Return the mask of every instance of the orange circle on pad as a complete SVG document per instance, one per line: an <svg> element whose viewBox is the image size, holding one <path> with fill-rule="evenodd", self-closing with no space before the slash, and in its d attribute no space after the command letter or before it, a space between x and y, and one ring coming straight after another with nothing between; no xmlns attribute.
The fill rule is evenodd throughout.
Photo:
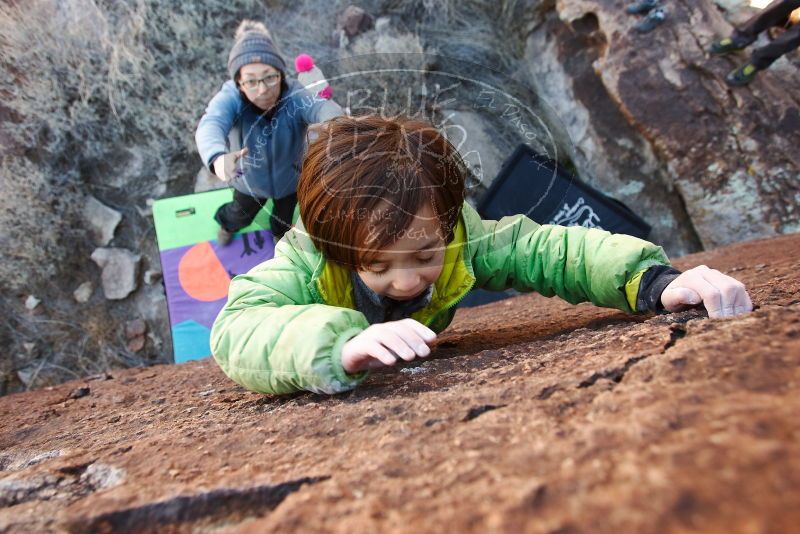
<svg viewBox="0 0 800 534"><path fill-rule="evenodd" d="M178 267L178 275L181 286L189 296L197 300L205 302L215 301L227 296L230 278L227 272L216 255L210 243L206 242L192 246L181 258Z"/></svg>

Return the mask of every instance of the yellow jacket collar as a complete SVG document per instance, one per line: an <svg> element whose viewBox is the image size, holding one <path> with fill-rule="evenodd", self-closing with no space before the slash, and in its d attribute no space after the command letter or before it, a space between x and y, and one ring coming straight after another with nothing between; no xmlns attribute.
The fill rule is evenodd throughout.
<svg viewBox="0 0 800 534"><path fill-rule="evenodd" d="M476 281L464 256L466 233L464 222L460 220L455 229L454 238L446 247L443 268L435 283L430 303L425 307L412 314L412 318L426 324L441 310L450 307L463 297ZM328 262L323 259L324 264L315 272L320 273L316 281L316 287L324 303L330 305L355 309L352 283L350 279L350 271L346 268L333 262Z"/></svg>

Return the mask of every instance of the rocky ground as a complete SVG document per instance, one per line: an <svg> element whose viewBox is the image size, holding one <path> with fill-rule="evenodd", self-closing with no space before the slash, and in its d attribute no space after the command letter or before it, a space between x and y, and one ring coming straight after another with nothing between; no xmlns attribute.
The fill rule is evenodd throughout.
<svg viewBox="0 0 800 534"><path fill-rule="evenodd" d="M642 317L530 295L459 312L452 327L441 336L433 360L392 372L376 373L358 390L331 398L309 394L273 397L249 393L227 380L212 361L122 371L0 399L0 532L64 531L75 532L252 532L488 531L573 532L791 532L800 521L800 281L800 233L737 245L680 259L678 267L705 263L735 275L749 286L757 310L739 318L710 321L701 311Z"/></svg>
<svg viewBox="0 0 800 534"><path fill-rule="evenodd" d="M333 85L335 99L355 113L419 114L450 135L474 173L467 193L477 201L518 143L527 143L600 190L627 204L654 228L649 237L675 256L755 238L800 231L800 112L800 54L784 56L748 87L733 90L723 83L724 75L747 59L747 52L717 58L707 53L712 42L755 13L748 0L668 0L668 21L648 34L633 30L640 17L626 14L624 0L361 0L357 8L345 0L204 0L187 9L181 0L74 1L37 0L28 2L0 2L0 71L0 185L0 306L5 320L0 320L0 395L58 384L66 379L171 361L170 332L152 216L153 201L206 189L193 134L204 108L226 78L225 65L236 26L244 16L264 20L291 67L297 53L311 53ZM769 41L764 34L754 47Z"/></svg>

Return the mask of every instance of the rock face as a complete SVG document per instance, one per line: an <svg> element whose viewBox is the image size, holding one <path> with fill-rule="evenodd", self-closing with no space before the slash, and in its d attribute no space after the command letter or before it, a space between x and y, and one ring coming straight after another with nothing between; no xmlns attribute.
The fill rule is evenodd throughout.
<svg viewBox="0 0 800 534"><path fill-rule="evenodd" d="M102 285L105 297L111 300L124 299L137 288L139 265L141 256L126 249L118 248L98 248L92 253L91 258L102 270Z"/></svg>
<svg viewBox="0 0 800 534"><path fill-rule="evenodd" d="M707 248L764 235L800 230L800 114L796 88L800 82L800 71L783 58L747 88L731 90L721 80L731 69L745 61L747 55L713 58L705 51L715 38L730 34L732 28L714 2L669 2L669 21L644 36L631 30L637 18L626 14L618 2L607 0L558 0L526 38L526 67L532 84L565 123L575 147L574 161L583 176L627 203L654 225L653 240L663 243L674 252L691 250L699 244ZM744 17L740 5L731 17L739 23Z"/></svg>
<svg viewBox="0 0 800 534"><path fill-rule="evenodd" d="M731 320L710 320L698 311L641 317L529 295L458 313L454 324L441 336L430 360L373 375L356 391L331 397L308 394L274 397L249 393L229 381L211 360L116 372L0 399L0 532L96 531L242 532L283 531L524 532L791 532L800 520L800 282L796 267L800 253L800 234L731 246L680 260L679 268L704 263L735 275L749 286L757 311Z"/></svg>
<svg viewBox="0 0 800 534"><path fill-rule="evenodd" d="M623 0L536 0L452 2L371 0L347 10L348 3L270 0L264 18L287 60L304 51L317 59L332 82L336 101L360 114L383 105L423 113L434 122L464 127L466 160L484 180L469 192L473 201L517 144L528 140L515 117L489 108L477 85L465 83L463 93L451 90L445 55L473 65L455 73L503 90L513 81L527 89L507 91L525 107L551 109L538 117L555 136L561 163L576 167L581 178L626 203L655 228L652 237L673 256L721 243L798 229L797 131L799 127L797 54L778 62L749 88L729 90L721 77L746 55L712 59L703 52L713 36L725 34L749 15L748 0L669 0L670 20L647 36L630 34L636 19L623 13ZM154 270L160 261L151 219L153 199L226 185L204 171L195 176L199 161L191 139L201 113L226 77L224 65L237 22L264 8L264 2L245 0L220 11L212 1L185 10L177 0L147 2L148 17L120 2L103 2L87 12L81 2L45 1L0 4L5 83L0 110L0 152L9 157L0 180L0 248L6 252L0 265L0 285L19 295L35 294L43 303L31 311L25 308L24 298L9 297L4 303L12 319L0 324L0 338L8 347L31 342L15 325L34 317L64 328L39 329L36 352L9 347L14 356L0 363L0 394L36 387L115 363L137 366L170 359L169 328L162 286L151 276L129 297L111 301L90 294L88 286L76 295L72 292L95 271L88 256L96 246L120 246L142 255L141 268ZM118 324L139 315L149 323L146 346L135 358L125 351ZM366 76L336 78L328 64L367 55L372 57L357 64ZM374 76L375 67L413 71L405 76ZM68 326L77 316L96 327L81 329ZM109 207L125 211L123 225ZM339 22L335 45L327 38ZM47 72L53 76L21 76L27 72Z"/></svg>
<svg viewBox="0 0 800 534"><path fill-rule="evenodd" d="M449 140L456 146L478 182L486 189L497 175L505 158L509 155L501 153L499 148L493 141L493 133L489 126L478 113L462 111L454 111L446 110L442 113L447 116L448 120L442 128Z"/></svg>

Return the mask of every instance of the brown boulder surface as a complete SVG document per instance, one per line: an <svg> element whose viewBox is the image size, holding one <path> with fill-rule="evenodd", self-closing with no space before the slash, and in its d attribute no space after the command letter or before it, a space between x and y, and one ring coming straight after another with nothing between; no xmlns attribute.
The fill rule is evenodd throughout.
<svg viewBox="0 0 800 534"><path fill-rule="evenodd" d="M704 263L733 274L749 286L757 310L739 318L712 321L699 311L642 317L530 295L458 312L455 323L440 337L433 359L396 371L375 373L357 391L330 397L309 394L275 397L249 393L229 381L211 360L123 371L0 399L0 532L65 531L75 532L302 531L333 532L411 531L650 532L698 530L709 532L791 532L800 524L800 393L800 233L736 245L676 260L679 268Z"/></svg>
<svg viewBox="0 0 800 534"><path fill-rule="evenodd" d="M713 41L733 32L719 1L670 0L662 3L668 13L666 22L644 35L632 29L641 18L627 14L623 8L629 3L616 0L558 0L541 4L550 7L528 35L525 54L526 68L537 92L564 122L575 147L574 160L581 176L634 207L654 225L653 241L666 244L670 250L698 250L697 239L706 250L746 239L799 231L797 213L800 208L800 151L800 102L796 88L800 80L796 51L785 56L746 87L731 89L722 80L728 72L746 62L755 45L743 53L712 57L707 51ZM742 8L736 19L745 19L758 10Z"/></svg>

